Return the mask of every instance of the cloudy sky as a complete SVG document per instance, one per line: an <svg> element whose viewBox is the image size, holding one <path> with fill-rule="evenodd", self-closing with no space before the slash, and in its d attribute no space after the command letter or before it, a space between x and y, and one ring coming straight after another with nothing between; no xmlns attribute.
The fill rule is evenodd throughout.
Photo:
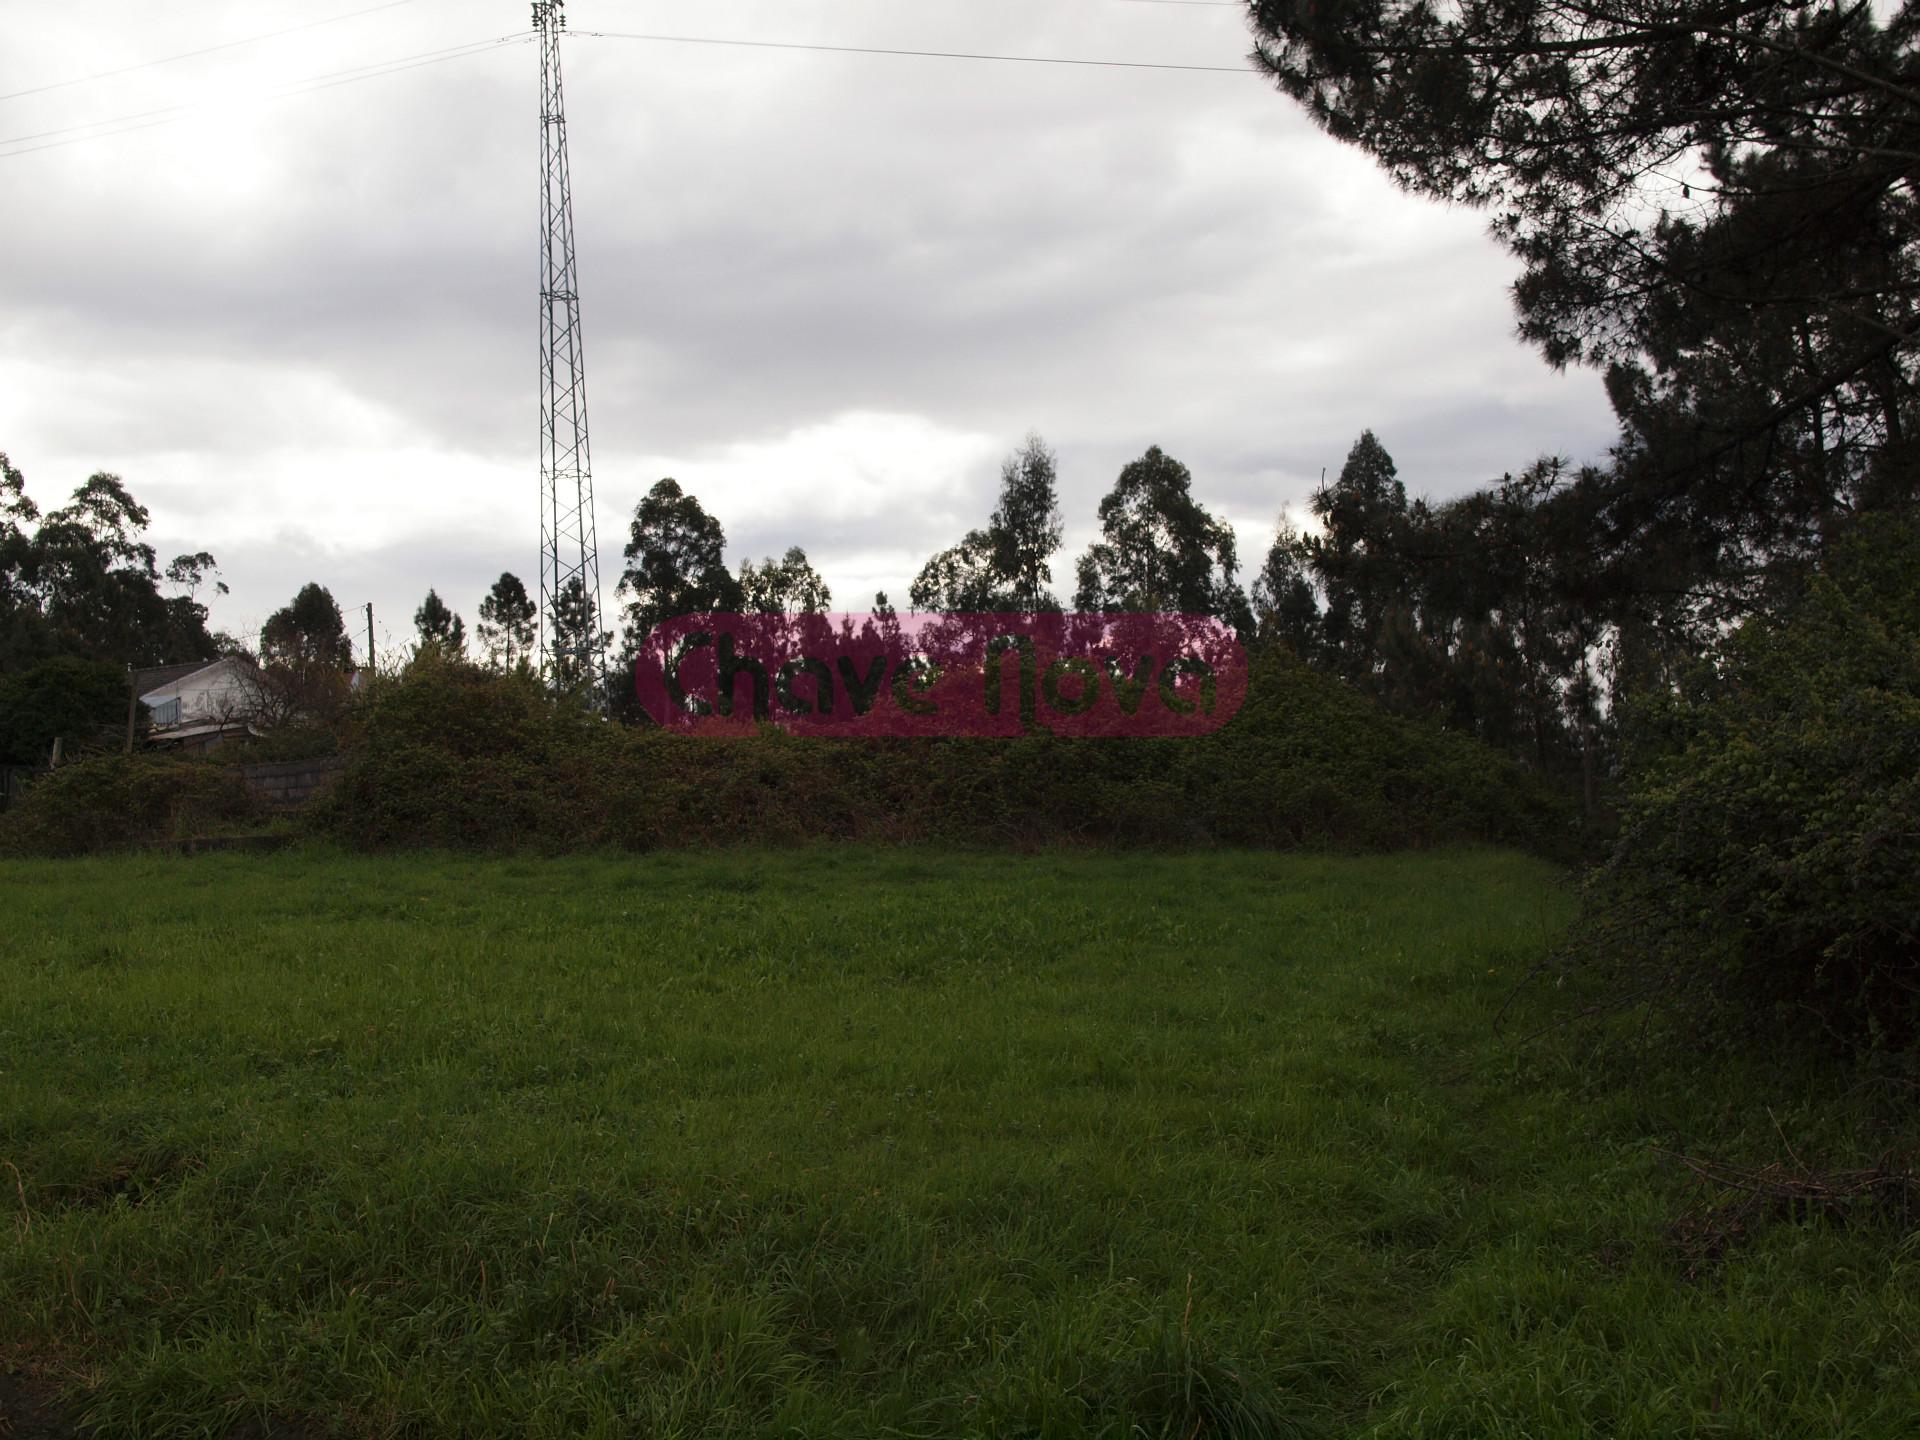
<svg viewBox="0 0 1920 1440"><path fill-rule="evenodd" d="M678 44L573 34L565 58L602 564L610 593L632 508L654 479L673 474L725 523L731 561L803 545L847 609L905 589L922 561L988 515L1001 458L1034 429L1058 450L1069 536L1054 576L1063 589L1119 467L1154 443L1189 464L1201 499L1235 524L1248 565L1365 426L1379 433L1413 492L1451 496L1550 451L1584 460L1602 452L1612 431L1597 376L1553 373L1512 335L1511 263L1484 235L1483 217L1406 197L1252 74L1009 63ZM450 48L528 32L525 0L345 0L71 0L58 6L9 3L0 78L0 443L46 507L98 469L119 473L152 512L160 551L212 549L233 594L215 604L216 624L249 634L306 579L321 580L347 608L373 601L385 642L402 640L429 584L468 617L503 568L537 580L538 50L528 42L447 54ZM572 30L1237 67L1250 44L1236 5L1156 0L571 0Z"/></svg>

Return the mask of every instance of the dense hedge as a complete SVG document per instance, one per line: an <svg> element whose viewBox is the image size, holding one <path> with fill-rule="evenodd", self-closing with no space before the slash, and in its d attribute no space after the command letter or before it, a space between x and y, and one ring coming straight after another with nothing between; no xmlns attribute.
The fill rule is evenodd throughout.
<svg viewBox="0 0 1920 1440"><path fill-rule="evenodd" d="M345 775L309 817L321 832L358 848L441 846L491 850L661 846L830 839L1015 844L1081 840L1124 844L1387 848L1484 839L1566 854L1576 839L1568 810L1509 761L1462 737L1385 715L1362 696L1282 655L1260 656L1243 712L1215 736L1174 740L803 740L772 732L747 740L702 740L608 723L546 697L536 683L425 655L400 676L377 682L357 704Z"/></svg>
<svg viewBox="0 0 1920 1440"><path fill-rule="evenodd" d="M1613 974L1625 994L1683 996L1692 1033L1726 1039L1800 1031L1910 1046L1920 1017L1920 526L1880 523L1839 545L1800 603L1780 618L1753 621L1731 637L1724 659L1640 720L1641 747L1618 848L1590 885L1577 953Z"/></svg>
<svg viewBox="0 0 1920 1440"><path fill-rule="evenodd" d="M149 754L99 756L67 765L34 781L22 799L0 818L0 853L63 856L87 854L150 840L177 838L221 831L260 817L259 806L237 771L203 761L189 761Z"/></svg>

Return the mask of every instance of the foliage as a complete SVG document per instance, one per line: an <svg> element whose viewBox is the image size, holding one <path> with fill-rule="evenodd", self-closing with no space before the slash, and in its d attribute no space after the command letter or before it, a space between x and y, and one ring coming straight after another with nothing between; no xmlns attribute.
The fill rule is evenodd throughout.
<svg viewBox="0 0 1920 1440"><path fill-rule="evenodd" d="M215 564L205 552L177 557L162 573L153 547L143 539L151 517L116 475L96 473L75 491L69 504L42 516L25 493L23 476L0 453L0 670L11 670L62 654L122 667L215 658L215 643L206 628L207 609L194 598ZM162 585L176 586L185 593L163 595Z"/></svg>
<svg viewBox="0 0 1920 1440"><path fill-rule="evenodd" d="M1601 10L1575 0L1471 0L1441 8L1411 0L1259 0L1251 7L1261 64L1333 135L1361 146L1407 187L1492 210L1494 229L1526 267L1516 289L1522 329L1555 364L1603 364L1622 430L1612 463L1576 475L1572 509L1592 518L1577 542L1604 560L1612 607L1593 620L1697 640L1791 592L1839 517L1908 502L1915 496L1916 354L1920 352L1920 226L1911 168L1920 136L1920 11L1913 6L1815 5L1769 0L1727 7L1710 0L1633 0Z"/></svg>
<svg viewBox="0 0 1920 1440"><path fill-rule="evenodd" d="M739 592L744 613L774 615L800 615L824 613L831 605L831 591L811 565L802 547L792 546L778 562L769 557L757 565L751 560L744 561L740 567Z"/></svg>
<svg viewBox="0 0 1920 1440"><path fill-rule="evenodd" d="M352 666L352 650L340 608L327 588L312 581L302 587L288 605L273 613L262 628L260 640L262 662L301 668L321 666L343 671Z"/></svg>
<svg viewBox="0 0 1920 1440"><path fill-rule="evenodd" d="M1317 533L1297 534L1284 520L1254 587L1262 635L1346 679L1395 713L1430 717L1510 754L1557 782L1579 777L1589 815L1597 809L1599 783L1618 769L1618 734L1603 698L1609 676L1620 695L1662 683L1642 646L1648 632L1599 571L1589 541L1601 522L1588 505L1592 490L1569 484L1563 466L1552 460L1446 503L1410 502L1391 456L1370 430L1357 440L1340 475L1313 495Z"/></svg>
<svg viewBox="0 0 1920 1440"><path fill-rule="evenodd" d="M1913 8L1821 7L1762 0L1731 10L1700 0L1630 0L1603 12L1571 0L1473 1L1441 10L1404 0L1342 0L1334 5L1262 0L1253 6L1261 63L1330 133L1366 148L1403 184L1452 201L1492 207L1496 230L1529 265L1519 290L1525 327L1556 362L1634 357L1654 332L1722 329L1730 312L1777 306L1788 283L1810 285L1792 298L1819 342L1882 356L1910 349L1911 335L1878 334L1860 316L1905 314L1914 197L1906 167L1919 125ZM1878 283L1865 292L1846 289L1850 277L1872 271ZM1824 222L1810 232L1805 220L1825 207Z"/></svg>
<svg viewBox="0 0 1920 1440"><path fill-rule="evenodd" d="M1316 581L1312 571L1314 551L1311 543L1283 513L1267 556L1253 582L1251 600L1258 635L1267 641L1284 644L1300 659L1311 662L1321 659L1322 621Z"/></svg>
<svg viewBox="0 0 1920 1440"><path fill-rule="evenodd" d="M454 655L464 654L466 637L464 620L441 600L431 587L427 595L413 617L419 644L423 647L435 647Z"/></svg>
<svg viewBox="0 0 1920 1440"><path fill-rule="evenodd" d="M554 596L549 621L549 677L556 690L566 694L585 695L592 692L612 633L600 629L601 612L598 595L590 593L584 577L577 575L569 579Z"/></svg>
<svg viewBox="0 0 1920 1440"><path fill-rule="evenodd" d="M331 723L348 696L348 674L354 663L340 608L327 588L311 581L299 590L291 603L270 615L261 632L259 666L251 700L252 718L269 727L298 723L324 726Z"/></svg>
<svg viewBox="0 0 1920 1440"><path fill-rule="evenodd" d="M1306 543L1325 596L1325 647L1338 669L1350 678L1372 680L1379 662L1379 650L1389 613L1404 607L1409 575L1401 532L1409 523L1407 495L1395 463L1370 429L1356 440L1336 481L1315 491L1311 508L1322 529Z"/></svg>
<svg viewBox="0 0 1920 1440"><path fill-rule="evenodd" d="M185 837L259 818L259 805L237 772L221 765L151 754L107 754L68 764L36 780L21 800L0 817L0 851L16 855L71 856L112 850L151 840Z"/></svg>
<svg viewBox="0 0 1920 1440"><path fill-rule="evenodd" d="M973 529L955 545L936 553L926 561L909 588L909 602L913 610L925 613L1003 613L1014 608L1005 578L999 571L993 537L985 529Z"/></svg>
<svg viewBox="0 0 1920 1440"><path fill-rule="evenodd" d="M477 633L487 663L495 669L511 669L532 661L536 640L537 607L518 577L509 572L503 572L479 606Z"/></svg>
<svg viewBox="0 0 1920 1440"><path fill-rule="evenodd" d="M1592 885L1579 951L1637 994L1679 995L1721 1023L1724 1033L1789 1032L1815 1025L1851 1041L1871 1037L1896 1046L1914 1042L1920 1010L1920 829L1920 525L1862 527L1843 544L1784 618L1751 621L1730 638L1720 662L1640 720L1641 760L1617 851Z"/></svg>
<svg viewBox="0 0 1920 1440"><path fill-rule="evenodd" d="M1000 499L986 528L972 530L956 545L929 558L911 586L908 597L914 610L932 613L1032 613L1059 609L1047 587L1051 580L1050 559L1059 546L1063 531L1056 490L1056 458L1038 434L1030 434L1021 448L1002 463Z"/></svg>
<svg viewBox="0 0 1920 1440"><path fill-rule="evenodd" d="M552 777L543 774L569 731L601 728L573 698L554 699L538 679L526 671L491 672L431 649L419 652L398 676L373 677L358 697L349 718L350 767L339 785L311 811L311 820L352 842L370 847L409 844L463 847L537 843Z"/></svg>
<svg viewBox="0 0 1920 1440"><path fill-rule="evenodd" d="M1050 560L1062 540L1063 526L1056 490L1056 458L1036 432L1029 435L1020 450L1003 462L1000 499L987 528L997 573L1005 580L1014 611L1030 613L1059 608L1047 589L1051 579Z"/></svg>
<svg viewBox="0 0 1920 1440"><path fill-rule="evenodd" d="M635 509L624 554L625 564L617 592L624 600L620 657L608 674L603 703L608 713L631 722L643 721L630 681L641 647L660 624L688 614L739 611L745 604L742 588L724 562L725 535L721 523L671 477L658 480Z"/></svg>
<svg viewBox="0 0 1920 1440"><path fill-rule="evenodd" d="M608 724L574 701L552 699L529 677L492 673L425 652L402 675L372 684L354 707L347 773L310 818L319 831L356 847L575 850L604 844L640 848L837 839L1033 844L1062 840L1181 846L1230 844L1375 849L1489 838L1568 855L1581 841L1563 809L1514 766L1464 738L1382 714L1367 698L1279 653L1259 657L1246 707L1220 733L1195 740L801 740L779 734L718 742Z"/></svg>
<svg viewBox="0 0 1920 1440"><path fill-rule="evenodd" d="M127 675L112 665L65 656L39 663L14 674L0 674L0 764L45 765L56 737L63 739L68 756L75 756L104 733L111 733L116 741L123 737L128 705Z"/></svg>
<svg viewBox="0 0 1920 1440"><path fill-rule="evenodd" d="M658 481L635 509L624 554L626 564L619 591L626 596L624 642L627 653L633 653L651 631L664 621L690 614L734 611L741 606L740 588L724 563L724 527L671 477Z"/></svg>
<svg viewBox="0 0 1920 1440"><path fill-rule="evenodd" d="M1188 613L1216 616L1248 635L1253 619L1234 577L1237 568L1236 545L1231 526L1212 517L1191 495L1192 476L1186 467L1154 447L1126 466L1099 508L1102 536L1078 562L1075 606L1081 610Z"/></svg>
<svg viewBox="0 0 1920 1440"><path fill-rule="evenodd" d="M1920 1256L1887 1219L1770 1218L1701 1270L1671 1234L1697 1193L1691 1176L1656 1153L1680 1136L1740 1164L1794 1152L1822 1169L1867 1162L1914 1131L1910 1100L1890 1137L1855 1084L1766 1054L1693 1072L1633 1055L1514 1044L1492 1028L1514 980L1563 930L1573 896L1552 866L1487 851L1370 858L818 848L535 860L327 852L8 863L0 976L0 1354L30 1356L67 1381L83 1434L492 1436L882 1436L1336 1440L1903 1436L1920 1408Z"/></svg>

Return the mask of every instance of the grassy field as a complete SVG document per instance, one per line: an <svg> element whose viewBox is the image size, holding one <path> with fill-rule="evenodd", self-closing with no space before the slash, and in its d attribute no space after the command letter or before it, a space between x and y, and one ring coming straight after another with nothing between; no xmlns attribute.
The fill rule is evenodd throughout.
<svg viewBox="0 0 1920 1440"><path fill-rule="evenodd" d="M705 1436L1902 1436L1920 1413L1920 1247L1889 1224L1785 1218L1718 1235L1665 1144L1738 1158L1842 1161L1876 1143L1863 1098L1809 1105L1807 1078L1767 1068L1659 1069L1561 1037L1522 1047L1491 1033L1498 1007L1571 913L1563 876L1518 856L1471 851L1389 859L823 851L521 861L307 854L6 864L0 948L0 1376L16 1410L59 1387L73 1422L106 1436L350 1435Z"/></svg>

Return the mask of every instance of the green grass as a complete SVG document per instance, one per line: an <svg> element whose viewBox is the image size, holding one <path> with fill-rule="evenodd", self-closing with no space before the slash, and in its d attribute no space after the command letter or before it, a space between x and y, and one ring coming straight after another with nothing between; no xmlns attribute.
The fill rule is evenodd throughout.
<svg viewBox="0 0 1920 1440"><path fill-rule="evenodd" d="M1355 860L1259 854L999 856L825 849L526 861L298 854L0 864L0 1354L62 1378L101 1435L225 1436L237 1423L304 1420L344 1435L1275 1436L1900 1436L1920 1409L1920 1246L1887 1224L1767 1223L1711 1264L1690 1266L1668 1229L1694 1196L1656 1144L1711 1144L1731 1159L1842 1158L1876 1142L1863 1100L1811 1104L1808 1077L1763 1065L1659 1068L1560 1039L1520 1048L1490 1030L1511 985L1565 926L1574 900L1559 871L1490 851Z"/></svg>

